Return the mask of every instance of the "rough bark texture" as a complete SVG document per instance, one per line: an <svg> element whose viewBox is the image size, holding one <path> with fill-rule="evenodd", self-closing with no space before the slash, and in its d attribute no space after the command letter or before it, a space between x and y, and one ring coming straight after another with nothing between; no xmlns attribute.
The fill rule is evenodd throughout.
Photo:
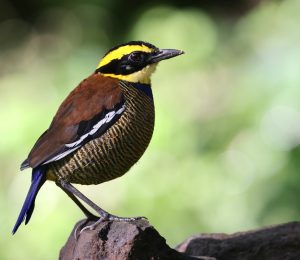
<svg viewBox="0 0 300 260"><path fill-rule="evenodd" d="M217 259L227 260L248 260L252 259L259 260L285 260L300 259L300 222L290 222L292 223L283 224L246 232L241 232L229 235L227 234L201 234L190 238L185 241L176 248L179 252L184 252L190 255L204 255L214 257Z"/></svg>
<svg viewBox="0 0 300 260"><path fill-rule="evenodd" d="M84 230L79 236L79 231L85 226L93 224L84 220L76 224L66 244L61 250L60 255L60 259L64 260L75 259L168 259L195 259L218 260L254 260L292 260L300 259L300 222L293 222L252 231L236 233L231 235L225 234L203 234L192 236L176 247L176 250L172 249L166 244L166 240L145 220L140 220L129 222L124 222L108 221L100 223L94 230Z"/></svg>
<svg viewBox="0 0 300 260"><path fill-rule="evenodd" d="M92 224L92 222L80 221L74 228L66 244L62 249L60 253L60 259L64 260L75 259L115 259L119 260L128 259L190 259L185 257L183 254L176 251L168 246L165 240L146 220L142 219L136 221L128 222L106 221L101 223L93 230L85 230L80 233L80 230L84 227Z"/></svg>

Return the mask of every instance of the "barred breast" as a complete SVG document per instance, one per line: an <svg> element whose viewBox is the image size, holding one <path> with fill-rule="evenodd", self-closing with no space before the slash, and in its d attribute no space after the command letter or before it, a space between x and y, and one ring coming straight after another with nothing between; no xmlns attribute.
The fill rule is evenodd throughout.
<svg viewBox="0 0 300 260"><path fill-rule="evenodd" d="M123 82L121 86L125 96L125 110L119 119L101 136L89 142L70 155L58 161L51 163L47 175L48 179L53 180L62 179L71 183L86 184L99 184L103 182L108 181L121 176L129 170L131 166L137 162L147 148L152 136L154 125L154 108L153 99L140 90Z"/></svg>

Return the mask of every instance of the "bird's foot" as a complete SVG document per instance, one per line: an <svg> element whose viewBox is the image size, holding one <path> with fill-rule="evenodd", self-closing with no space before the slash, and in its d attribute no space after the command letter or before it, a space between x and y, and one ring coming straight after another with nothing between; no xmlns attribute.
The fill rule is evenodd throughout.
<svg viewBox="0 0 300 260"><path fill-rule="evenodd" d="M85 225L90 221L92 221L97 222L99 219L100 218L92 214L88 215L87 216L86 214L87 218L81 221L77 226L74 232L75 241L76 239L77 241L82 231L83 230L85 229ZM78 230L80 230L79 233L78 235Z"/></svg>
<svg viewBox="0 0 300 260"><path fill-rule="evenodd" d="M107 217L107 220L112 221L128 222L137 220L142 219L146 219L147 221L147 218L142 216L134 217L121 217L109 214Z"/></svg>
<svg viewBox="0 0 300 260"><path fill-rule="evenodd" d="M99 218L97 218L98 220L94 223L90 225L84 227L80 230L79 234L80 234L84 231L89 230L94 230L98 224L99 224L104 221L113 221L128 222L137 220L142 219L147 219L148 218L139 216L137 217L121 217L110 214L105 214L105 215ZM88 222L85 222L81 227L85 224Z"/></svg>
<svg viewBox="0 0 300 260"><path fill-rule="evenodd" d="M80 234L85 231L88 230L93 230L95 229L97 225L106 220L107 219L102 218L104 217L99 217L97 221L94 221L96 222L92 224L84 227L81 229L79 234Z"/></svg>

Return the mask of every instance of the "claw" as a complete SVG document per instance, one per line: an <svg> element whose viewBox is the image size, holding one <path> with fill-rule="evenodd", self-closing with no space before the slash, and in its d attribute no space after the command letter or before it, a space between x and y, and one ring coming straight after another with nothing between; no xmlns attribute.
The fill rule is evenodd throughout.
<svg viewBox="0 0 300 260"><path fill-rule="evenodd" d="M94 230L98 224L102 223L100 222L107 220L105 219L101 217L96 221L96 222L90 225L86 226L80 230L79 236L83 231L88 230Z"/></svg>
<svg viewBox="0 0 300 260"><path fill-rule="evenodd" d="M89 221L91 221L98 222L99 218L99 217L96 216L91 214L92 215L89 215L86 219L82 220L82 222L78 224L74 232L74 236L76 241L77 241L82 231L87 227L91 226L91 225L84 227ZM77 236L78 230L80 230L78 235Z"/></svg>
<svg viewBox="0 0 300 260"><path fill-rule="evenodd" d="M78 230L82 230L82 227L85 226L86 222L87 224L89 220L88 218L83 220L82 219L81 223L78 224L74 232L74 235L75 241L78 241L78 239L80 235L81 231L80 231L78 235L77 234Z"/></svg>

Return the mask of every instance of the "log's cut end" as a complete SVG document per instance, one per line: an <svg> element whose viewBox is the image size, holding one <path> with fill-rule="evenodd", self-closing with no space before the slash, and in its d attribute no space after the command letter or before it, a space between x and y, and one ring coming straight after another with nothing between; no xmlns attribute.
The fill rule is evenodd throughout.
<svg viewBox="0 0 300 260"><path fill-rule="evenodd" d="M151 226L147 220L142 219L128 222L110 221L104 221L98 224L94 230L85 230L80 233L83 227L93 224L93 222L81 221L76 224L68 240L65 245L61 250L59 259L63 260L76 259L119 259L117 260L133 259L192 259L184 257L184 254L178 252L168 246L165 239Z"/></svg>

